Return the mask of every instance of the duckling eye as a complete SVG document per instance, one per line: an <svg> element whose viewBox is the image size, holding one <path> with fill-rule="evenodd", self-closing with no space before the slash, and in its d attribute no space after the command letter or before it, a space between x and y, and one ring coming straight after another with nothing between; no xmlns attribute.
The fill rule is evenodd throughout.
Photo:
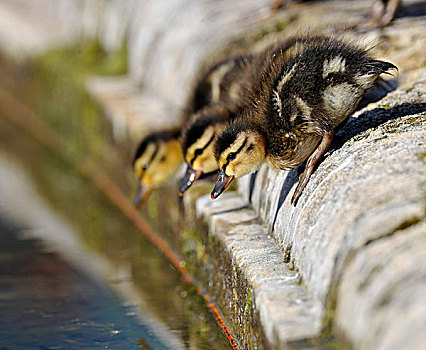
<svg viewBox="0 0 426 350"><path fill-rule="evenodd" d="M201 148L197 149L196 149L194 153L194 157L197 157L203 153L203 149L199 149Z"/></svg>
<svg viewBox="0 0 426 350"><path fill-rule="evenodd" d="M144 164L142 168L143 170L147 170L149 166L149 164L147 163L145 164Z"/></svg>
<svg viewBox="0 0 426 350"><path fill-rule="evenodd" d="M227 159L228 161L233 160L235 159L237 154L234 152L232 152L228 154Z"/></svg>

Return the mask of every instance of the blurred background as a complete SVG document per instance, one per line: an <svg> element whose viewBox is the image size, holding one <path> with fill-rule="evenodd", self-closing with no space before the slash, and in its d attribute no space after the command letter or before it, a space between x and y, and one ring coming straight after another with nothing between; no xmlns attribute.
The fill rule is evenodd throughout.
<svg viewBox="0 0 426 350"><path fill-rule="evenodd" d="M0 250L0 347L5 349L24 348L112 348L117 349L146 348L178 348L224 349L230 346L215 319L191 284L186 283L160 251L145 238L114 203L96 186L82 163L89 159L97 170L108 175L118 190L131 200L134 194L134 184L131 162L135 144L146 133L169 124L180 125L180 111L206 48L224 41L231 33L219 29L225 24L235 33L247 28L255 16L264 11L267 1L232 1L225 3L190 1L144 1L64 0L16 1L0 0ZM156 219L165 206L170 214L166 221L177 217L179 210L168 203L156 205L154 196L142 215ZM164 224L159 228L172 246L176 246L176 226L172 231Z"/></svg>

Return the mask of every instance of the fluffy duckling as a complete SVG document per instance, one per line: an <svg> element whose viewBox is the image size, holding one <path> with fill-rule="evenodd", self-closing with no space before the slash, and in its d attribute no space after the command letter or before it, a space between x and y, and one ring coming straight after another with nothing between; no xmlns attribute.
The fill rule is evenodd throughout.
<svg viewBox="0 0 426 350"><path fill-rule="evenodd" d="M188 166L186 173L182 179L179 188L179 194L182 196L187 189L204 174L207 174L218 170L217 163L215 158L213 149L214 141L217 135L224 130L226 126L238 112L240 108L241 93L243 77L248 69L253 60L253 56L236 56L220 62L211 68L206 74L207 78L202 79L206 85L210 85L210 89L198 89L196 96L199 95L197 101L210 100L210 105L200 110L187 122L182 131L181 138L181 146L184 159ZM205 95L207 90L209 95Z"/></svg>
<svg viewBox="0 0 426 350"><path fill-rule="evenodd" d="M182 131L181 138L181 147L184 159L188 166L186 172L179 185L179 195L182 196L185 191L196 181L203 175L218 171L218 167L214 152L214 140L226 127L234 115L232 112L223 105L218 104L203 109L194 115L190 121Z"/></svg>
<svg viewBox="0 0 426 350"><path fill-rule="evenodd" d="M231 101L235 100L239 93L239 86L236 82L238 76L250 59L250 56L239 56L225 59L211 66L201 73L194 86L183 115L183 119L189 119L186 130L188 130L188 123L193 126L194 130L185 133L185 144L197 141L191 139L195 134L199 136L198 132L201 121L193 122L200 117L205 118L204 122L211 125L218 126L210 120L217 117L218 121L229 118L230 112L234 105ZM142 140L135 154L133 164L135 175L139 182L139 189L134 204L139 207L147 200L152 190L164 183L172 177L183 160L180 150L180 130L172 130L152 133ZM228 109L220 107L210 108L201 113L196 114L203 107L220 104L226 105ZM201 173L194 179L190 170L185 177L187 183L191 183L200 177ZM198 169L210 169L203 160L198 159L196 166L202 164ZM193 152L188 144L189 151L186 146L184 151ZM204 156L210 153L210 149L205 151ZM203 142L199 140L197 145ZM211 132L209 128L207 134Z"/></svg>
<svg viewBox="0 0 426 350"><path fill-rule="evenodd" d="M215 143L215 153L220 171L216 185L211 195L214 200L226 189L233 179L254 171L266 160L270 167L276 169L291 169L308 159L292 199L292 204L296 203L317 164L331 143L335 129L352 113L367 90L373 86L379 75L393 69L398 69L393 64L372 58L369 51L342 40L324 37L305 37L292 40L268 49L260 55L253 70L252 86L248 93L248 102L240 116L233 121L217 139Z"/></svg>
<svg viewBox="0 0 426 350"><path fill-rule="evenodd" d="M186 114L191 115L205 107L216 104L226 105L230 109L236 108L240 97L241 84L240 83L241 76L253 59L252 55L241 55L239 56L233 56L219 61L211 66L204 72L200 76L192 90L193 93L186 106Z"/></svg>
<svg viewBox="0 0 426 350"><path fill-rule="evenodd" d="M180 130L171 130L151 133L142 140L136 151L133 162L133 166L135 175L138 180L139 186L134 205L138 208L147 200L152 190L161 185L171 178L183 161L179 141Z"/></svg>

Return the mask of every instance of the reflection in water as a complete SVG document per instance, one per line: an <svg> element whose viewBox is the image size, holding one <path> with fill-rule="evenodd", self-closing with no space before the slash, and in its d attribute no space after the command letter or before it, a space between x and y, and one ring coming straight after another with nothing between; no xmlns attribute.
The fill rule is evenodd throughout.
<svg viewBox="0 0 426 350"><path fill-rule="evenodd" d="M17 238L18 230L6 224L4 220L0 220L0 348L44 348L48 349L59 348L72 348L76 349L93 348L138 349L142 343L153 349L168 349L165 345L150 332L148 328L133 316L134 312L129 308L121 306L111 292L87 278L64 262L57 254L43 251L41 242L37 240L21 240Z"/></svg>

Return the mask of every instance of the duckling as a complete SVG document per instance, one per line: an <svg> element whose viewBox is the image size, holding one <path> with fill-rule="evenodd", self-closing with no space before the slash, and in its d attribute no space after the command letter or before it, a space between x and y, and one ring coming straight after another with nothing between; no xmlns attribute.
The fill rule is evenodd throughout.
<svg viewBox="0 0 426 350"><path fill-rule="evenodd" d="M210 115L207 120L217 113L221 114L219 118L228 118L230 111L234 105L231 101L235 100L239 93L239 86L236 82L239 73L249 61L251 56L247 55L227 58L212 65L200 74L192 90L192 94L189 99L184 110L182 119L192 121L202 115L205 116ZM142 140L135 154L133 164L135 175L139 182L139 187L135 202L136 207L140 207L148 198L153 189L157 188L171 178L183 161L182 155L180 151L180 130L165 130L161 132L151 133ZM204 107L221 103L229 108L216 107L214 113L211 108L200 114L196 113ZM196 129L199 124L193 125Z"/></svg>
<svg viewBox="0 0 426 350"><path fill-rule="evenodd" d="M196 181L203 175L218 171L217 162L214 155L214 141L218 134L224 130L234 115L231 111L221 104L217 104L212 106L204 108L194 115L190 121L182 131L181 136L181 147L184 159L188 166L185 174L180 183L178 192L180 196Z"/></svg>
<svg viewBox="0 0 426 350"><path fill-rule="evenodd" d="M220 171L217 182L211 195L212 199L217 198L235 178L254 171L265 161L272 169L291 169L307 160L304 172L300 175L300 179L291 201L295 205L307 183L314 169L332 141L335 129L348 118L368 89L372 87L381 73L390 74L388 70L397 69L393 64L372 58L369 51L354 44L339 39L324 37L301 37L268 49L260 55L256 62L247 104L241 113L217 138L214 145L216 157Z"/></svg>
<svg viewBox="0 0 426 350"><path fill-rule="evenodd" d="M164 183L171 178L183 161L179 140L180 130L170 130L166 131L155 132L148 135L142 140L136 151L133 162L133 166L135 175L138 180L139 188L134 203L137 208L140 208L142 204L146 201L153 190Z"/></svg>
<svg viewBox="0 0 426 350"><path fill-rule="evenodd" d="M213 142L217 135L224 130L226 126L238 112L240 108L242 85L242 78L253 60L253 56L249 55L242 55L229 58L220 62L211 68L206 75L210 78L203 78L204 84L210 84L210 89L198 89L196 96L199 95L198 101L208 100L211 103L193 115L183 128L181 136L181 144L183 156L185 161L188 165L186 173L182 179L179 186L179 195L181 195L196 181L202 176L218 170L217 164L213 150ZM203 95L207 90L209 95ZM205 96L204 99L199 96Z"/></svg>
<svg viewBox="0 0 426 350"><path fill-rule="evenodd" d="M236 107L235 103L239 100L241 87L240 82L240 78L242 74L253 59L253 55L245 54L247 55L231 56L219 61L208 68L201 76L193 89L193 93L186 105L186 114L191 115L205 107L219 103L228 106L228 108Z"/></svg>

